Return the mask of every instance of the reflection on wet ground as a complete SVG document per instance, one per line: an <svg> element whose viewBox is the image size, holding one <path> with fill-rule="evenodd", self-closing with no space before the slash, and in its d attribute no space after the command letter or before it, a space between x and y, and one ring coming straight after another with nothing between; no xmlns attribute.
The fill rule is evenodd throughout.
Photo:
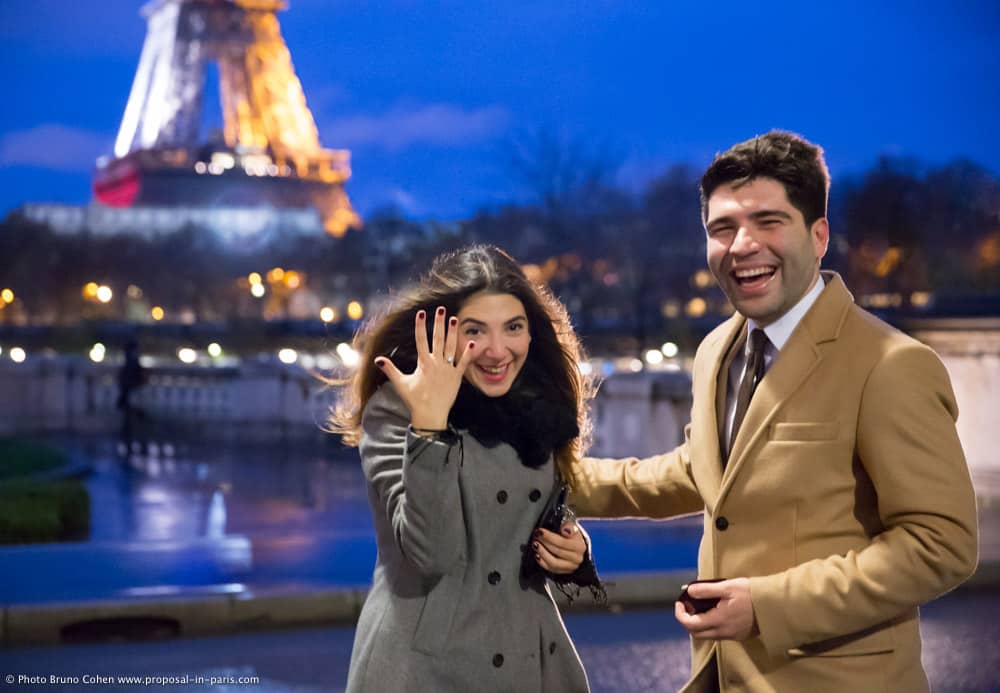
<svg viewBox="0 0 1000 693"><path fill-rule="evenodd" d="M125 455L112 437L63 438L55 441L92 464L93 473L86 479L93 506L91 540L80 543L0 548L0 598L11 603L222 593L366 586L376 557L371 516L356 450L343 448L332 436L309 443L252 443L207 441L189 438L142 443ZM606 573L672 570L694 567L701 520L690 518L668 523L637 521L588 523L600 569Z"/></svg>
<svg viewBox="0 0 1000 693"><path fill-rule="evenodd" d="M231 691L250 690L271 693L335 693L344 689L353 635L353 627L301 629L155 642L68 645L0 650L0 672L39 676L129 675L150 676L195 676L225 678L258 677L256 685L156 685L157 690L173 693L195 690ZM593 693L664 693L678 690L690 672L688 638L668 610L645 610L620 613L569 614L565 621L587 670ZM922 609L923 660L934 691L949 693L984 693L1000 690L1000 649L988 644L1000 641L1000 592L976 590L952 594ZM98 690L92 685L47 685L47 691ZM108 687L100 690L126 690L137 687Z"/></svg>

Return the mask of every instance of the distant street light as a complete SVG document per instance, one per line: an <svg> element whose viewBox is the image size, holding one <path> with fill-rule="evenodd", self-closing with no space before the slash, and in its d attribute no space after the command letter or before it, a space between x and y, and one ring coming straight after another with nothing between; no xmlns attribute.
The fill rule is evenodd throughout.
<svg viewBox="0 0 1000 693"><path fill-rule="evenodd" d="M105 285L102 285L98 287L96 295L97 300L102 303L106 303L110 302L113 296L113 293L111 288Z"/></svg>
<svg viewBox="0 0 1000 693"><path fill-rule="evenodd" d="M655 349L651 349L645 352L645 360L647 364L652 365L657 365L662 363L664 357L661 351Z"/></svg>
<svg viewBox="0 0 1000 693"><path fill-rule="evenodd" d="M664 356L668 358L672 358L676 357L679 352L679 349L676 343L670 342L665 342L661 347L661 351Z"/></svg>
<svg viewBox="0 0 1000 693"><path fill-rule="evenodd" d="M688 302L686 306L686 312L688 316L695 318L700 317L705 314L707 307L707 302L703 299L699 297L695 297Z"/></svg>
<svg viewBox="0 0 1000 693"><path fill-rule="evenodd" d="M351 301L347 307L347 313L349 318L353 320L360 320L363 315L363 306L357 301Z"/></svg>
<svg viewBox="0 0 1000 693"><path fill-rule="evenodd" d="M195 362L197 358L197 354L194 349L185 347L178 349L177 354L179 360L186 364L190 364Z"/></svg>
<svg viewBox="0 0 1000 693"><path fill-rule="evenodd" d="M360 360L360 357L357 351L349 344L345 342L343 342L337 345L336 350L337 354L344 366L349 368L353 368L357 366Z"/></svg>
<svg viewBox="0 0 1000 693"><path fill-rule="evenodd" d="M104 360L106 353L105 347L102 343L98 342L91 347L89 354L89 358L96 363L100 363Z"/></svg>
<svg viewBox="0 0 1000 693"><path fill-rule="evenodd" d="M161 321L164 317L164 309L159 306L154 306L150 312L151 316L154 321Z"/></svg>
<svg viewBox="0 0 1000 693"><path fill-rule="evenodd" d="M213 358L217 358L222 355L222 350L221 346L217 343L213 342L208 345L207 350L208 354Z"/></svg>
<svg viewBox="0 0 1000 693"><path fill-rule="evenodd" d="M264 285L260 283L256 283L251 285L250 291L252 295L256 298L262 298L265 294L266 291Z"/></svg>
<svg viewBox="0 0 1000 693"><path fill-rule="evenodd" d="M14 292L8 288L4 288L0 293L0 299L6 304L12 303L15 297Z"/></svg>
<svg viewBox="0 0 1000 693"><path fill-rule="evenodd" d="M335 309L329 306L324 306L320 311L320 317L322 321L326 323L333 322L337 321L337 313Z"/></svg>
<svg viewBox="0 0 1000 693"><path fill-rule="evenodd" d="M25 361L26 357L26 353L24 349L19 347L12 347L9 351L10 359L17 363L21 363Z"/></svg>
<svg viewBox="0 0 1000 693"><path fill-rule="evenodd" d="M284 348L278 351L278 357L281 362L290 365L295 363L298 358L297 352L291 348Z"/></svg>

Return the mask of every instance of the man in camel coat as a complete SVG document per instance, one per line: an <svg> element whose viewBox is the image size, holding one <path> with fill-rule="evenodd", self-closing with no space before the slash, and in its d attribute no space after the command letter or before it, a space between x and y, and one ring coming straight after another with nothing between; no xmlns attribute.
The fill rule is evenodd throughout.
<svg viewBox="0 0 1000 693"><path fill-rule="evenodd" d="M693 638L692 677L684 691L920 692L930 690L921 663L918 607L955 587L972 574L978 561L975 494L955 428L957 409L948 374L933 351L857 307L839 275L819 270L830 237L826 213L829 178L820 148L791 133L775 131L739 144L715 158L700 183L709 267L737 311L702 341L694 360L692 417L683 442L676 450L646 459L583 460L571 496L579 516L664 518L703 511L705 528L698 559L698 577L723 581L693 584L690 595L719 602L700 614L677 602L674 615Z"/></svg>

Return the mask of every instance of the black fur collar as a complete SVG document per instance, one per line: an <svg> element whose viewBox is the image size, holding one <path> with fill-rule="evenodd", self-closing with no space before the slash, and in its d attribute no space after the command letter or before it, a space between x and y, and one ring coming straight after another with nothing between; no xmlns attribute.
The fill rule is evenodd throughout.
<svg viewBox="0 0 1000 693"><path fill-rule="evenodd" d="M504 441L514 448L525 466L536 468L543 466L553 451L579 435L574 403L561 398L549 377L531 363L530 357L525 363L508 393L500 397L489 397L464 380L450 414L450 422L458 428L465 428L481 443L490 448Z"/></svg>

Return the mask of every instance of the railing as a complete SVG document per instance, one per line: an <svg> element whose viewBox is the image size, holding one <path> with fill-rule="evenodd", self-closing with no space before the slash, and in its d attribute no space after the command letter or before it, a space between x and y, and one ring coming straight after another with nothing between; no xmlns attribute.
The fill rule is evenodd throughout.
<svg viewBox="0 0 1000 693"><path fill-rule="evenodd" d="M303 432L319 432L338 393L303 368L276 363L254 363L222 368L191 366L147 368L145 384L132 393L132 405L158 424L230 425L258 430L278 426ZM98 364L75 357L37 358L24 363L0 362L0 434L49 432L114 430L122 415L117 405L119 397L117 366ZM671 448L679 441L690 410L690 378L685 372L665 372L612 376L603 383L594 406L594 453L599 454L649 454Z"/></svg>

